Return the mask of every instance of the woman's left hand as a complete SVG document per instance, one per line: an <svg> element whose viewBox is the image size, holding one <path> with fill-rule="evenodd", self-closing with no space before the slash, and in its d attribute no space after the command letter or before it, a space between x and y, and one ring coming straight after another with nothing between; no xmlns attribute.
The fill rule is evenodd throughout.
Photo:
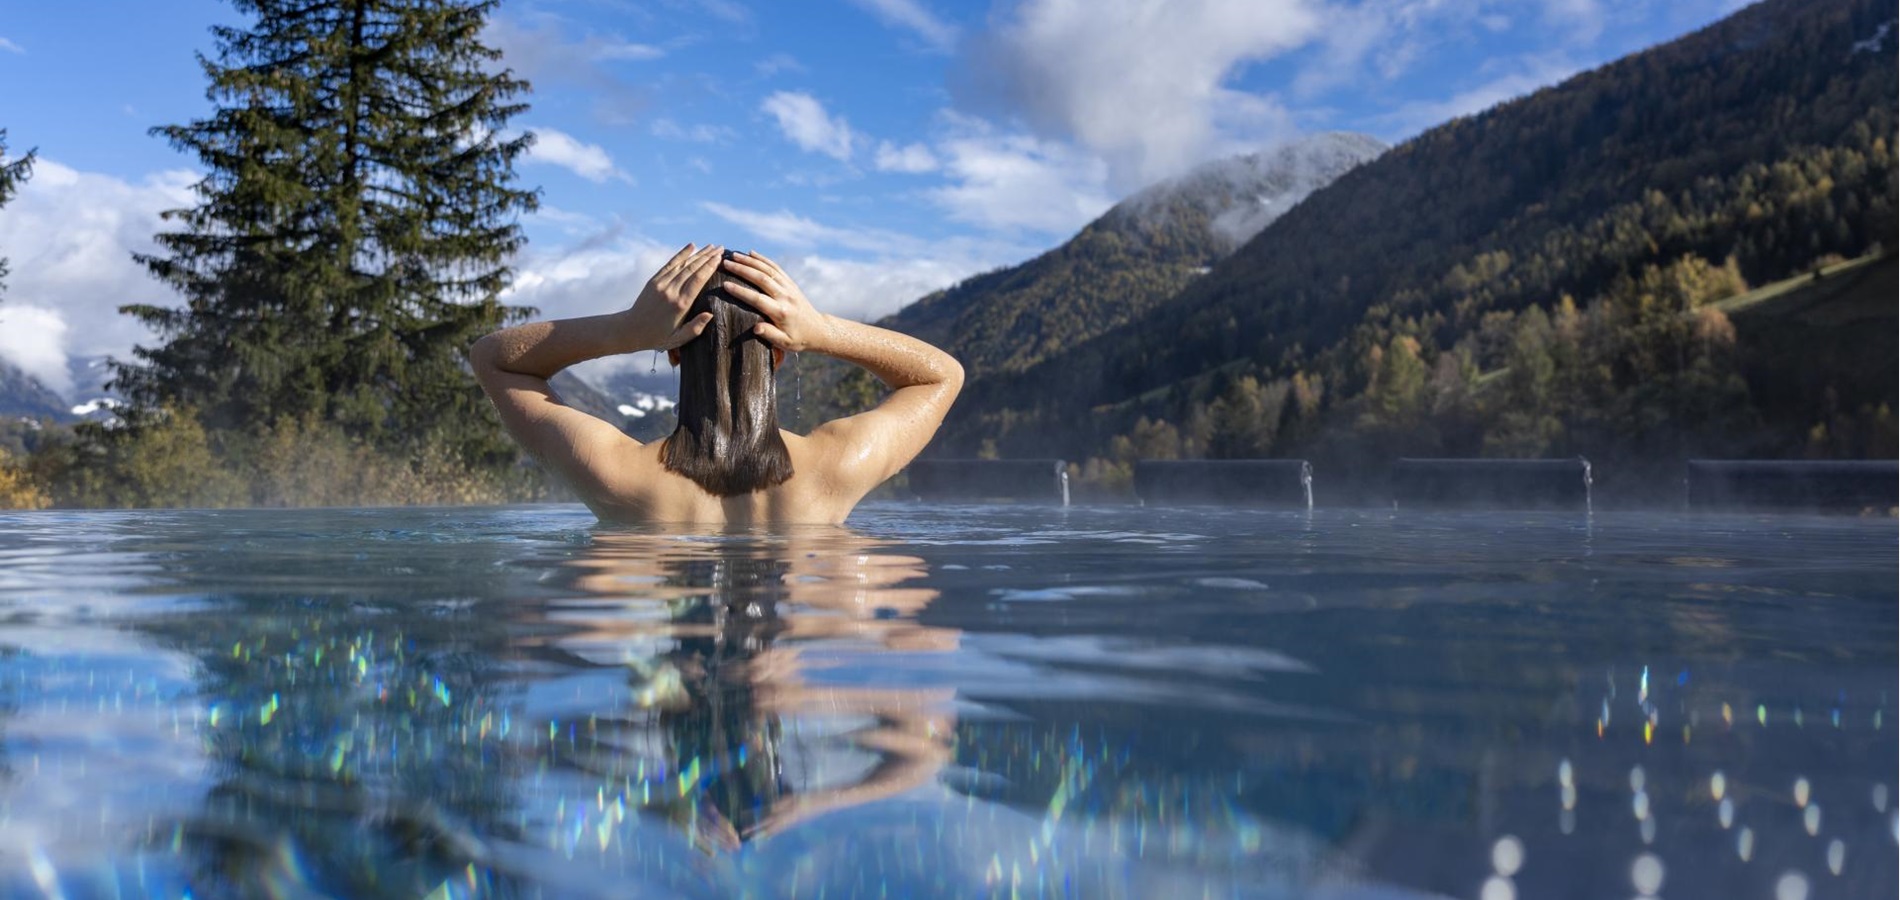
<svg viewBox="0 0 1900 900"><path fill-rule="evenodd" d="M719 269L723 248L713 244L697 249L689 242L649 280L632 306L623 315L634 350L672 350L696 338L711 323L712 315L704 312L687 321L686 315L701 291Z"/></svg>

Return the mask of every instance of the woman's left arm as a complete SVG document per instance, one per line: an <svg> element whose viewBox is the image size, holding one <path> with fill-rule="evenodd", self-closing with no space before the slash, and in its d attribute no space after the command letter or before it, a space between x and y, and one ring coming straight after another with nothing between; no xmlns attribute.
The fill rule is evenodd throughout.
<svg viewBox="0 0 1900 900"><path fill-rule="evenodd" d="M711 320L706 313L687 321L685 317L695 298L717 270L722 250L714 245L697 250L689 243L652 277L630 309L610 314L524 324L489 334L476 342L468 353L472 370L499 413L505 428L527 451L552 466L579 489L598 484L594 466L610 448L634 442L612 425L563 404L547 380L571 364L599 357L652 349L673 349L698 336Z"/></svg>

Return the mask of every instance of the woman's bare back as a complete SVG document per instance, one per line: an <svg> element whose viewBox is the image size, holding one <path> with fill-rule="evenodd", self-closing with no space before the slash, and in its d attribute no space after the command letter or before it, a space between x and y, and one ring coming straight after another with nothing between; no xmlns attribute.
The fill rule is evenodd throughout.
<svg viewBox="0 0 1900 900"><path fill-rule="evenodd" d="M630 309L613 314L516 326L485 337L470 350L471 365L511 436L573 489L605 521L708 526L751 524L840 524L860 500L910 462L928 444L961 389L964 371L950 355L917 339L874 326L834 318L815 311L788 274L768 259L750 253L722 259L718 246L695 252L690 244L655 275ZM664 442L640 443L612 425L564 404L546 380L562 369L582 360L653 349L671 350L700 337L712 316L686 314L718 268L729 275L722 288L764 316L751 335L779 352L818 352L867 369L892 391L872 410L825 423L805 437L780 430L793 474L780 483L731 496L718 496L661 462Z"/></svg>

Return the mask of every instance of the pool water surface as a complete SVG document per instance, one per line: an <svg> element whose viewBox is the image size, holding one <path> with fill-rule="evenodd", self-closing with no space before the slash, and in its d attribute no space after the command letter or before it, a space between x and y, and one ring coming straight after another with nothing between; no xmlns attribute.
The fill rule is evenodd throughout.
<svg viewBox="0 0 1900 900"><path fill-rule="evenodd" d="M1811 898L1895 896L1900 820L1896 767L1896 528L1893 520L1695 515L1212 511L887 505L863 507L846 527L703 536L599 527L581 507L401 510L54 512L0 515L0 895L83 897L833 897Z"/></svg>

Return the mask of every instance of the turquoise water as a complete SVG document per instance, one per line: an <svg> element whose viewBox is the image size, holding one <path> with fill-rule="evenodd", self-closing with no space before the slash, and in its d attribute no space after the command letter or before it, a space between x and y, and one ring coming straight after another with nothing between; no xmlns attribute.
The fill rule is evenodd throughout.
<svg viewBox="0 0 1900 900"><path fill-rule="evenodd" d="M0 514L0 894L36 896L826 897L1035 895L1157 897L1892 897L1896 890L1896 532L1892 520L1641 515L1282 513L886 506L861 509L848 528L700 537L599 528L581 508Z"/></svg>

